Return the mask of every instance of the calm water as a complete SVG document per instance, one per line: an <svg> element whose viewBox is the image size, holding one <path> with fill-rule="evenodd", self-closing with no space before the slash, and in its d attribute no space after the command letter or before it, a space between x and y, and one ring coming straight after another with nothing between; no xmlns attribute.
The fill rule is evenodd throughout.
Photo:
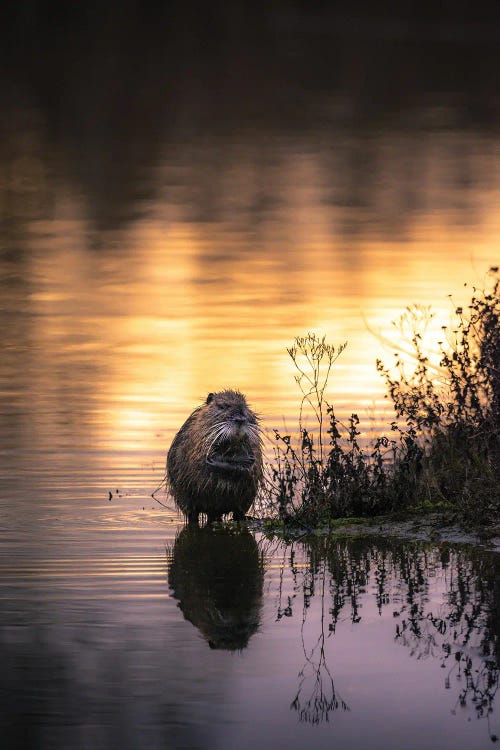
<svg viewBox="0 0 500 750"><path fill-rule="evenodd" d="M496 696L499 681L498 556L465 548L365 540L317 541L313 545L272 543L249 533L180 529L156 513L94 513L94 525L75 520L70 533L52 530L52 545L45 545L43 559L2 557L2 738L5 747L62 748L153 748L302 747L309 742L322 749L334 744L381 748L487 747L500 730Z"/></svg>
<svg viewBox="0 0 500 750"><path fill-rule="evenodd" d="M428 342L434 347L455 306L469 299L464 284L482 285L488 267L500 261L500 145L496 80L500 34L495 24L405 24L404 20L302 15L290 5L276 5L262 28L238 10L220 10L216 34L199 17L177 8L172 16L124 2L120 8L67 9L58 24L28 2L11 11L0 52L7 74L0 84L0 613L2 748L188 748L350 746L354 748L485 747L500 729L495 700L498 677L498 556L474 550L360 541L288 546L248 534L188 533L176 512L155 504L150 495L163 476L165 453L175 431L209 390L239 387L262 416L264 430L295 422L299 399L286 349L295 336L312 330L348 347L335 366L328 394L340 415L358 411L368 431L381 429L390 415L374 360L391 360L397 333L391 324L411 302L434 307Z"/></svg>

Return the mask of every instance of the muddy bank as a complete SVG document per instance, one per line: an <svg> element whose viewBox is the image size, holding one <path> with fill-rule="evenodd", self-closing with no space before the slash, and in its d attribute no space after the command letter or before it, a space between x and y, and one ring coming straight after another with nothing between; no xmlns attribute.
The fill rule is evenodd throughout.
<svg viewBox="0 0 500 750"><path fill-rule="evenodd" d="M466 529L454 520L440 514L436 513L403 518L378 517L365 519L357 518L336 519L329 527L313 529L286 526L279 522L273 520L251 519L251 526L267 533L286 538L297 538L312 534L329 534L333 536L383 536L434 542L471 544L500 552L500 523L479 529Z"/></svg>

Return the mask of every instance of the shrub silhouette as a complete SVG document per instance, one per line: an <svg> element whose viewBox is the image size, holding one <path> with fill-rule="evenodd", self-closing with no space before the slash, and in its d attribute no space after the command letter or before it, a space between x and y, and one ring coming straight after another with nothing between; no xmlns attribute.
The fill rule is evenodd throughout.
<svg viewBox="0 0 500 750"><path fill-rule="evenodd" d="M394 437L378 436L368 449L362 447L360 420L355 412L345 423L338 419L325 394L332 367L347 345L336 348L312 332L297 339L287 351L297 371L295 379L302 393L296 436L275 429L274 459L268 471L267 499L283 521L312 526L337 517L362 515L367 516L408 508L443 507L455 511L462 519L476 524L498 520L500 506L500 461L499 438L500 412L500 281L497 268L491 268L489 289L474 289L468 309L455 308L456 325L443 331L438 365L431 363L423 348L420 326L427 313L418 307L408 308L400 323L412 331L411 340L414 368L408 373L401 357L397 357L395 376L379 359L376 366L384 378L395 410L395 418L391 425ZM305 413L312 414L316 428L306 426Z"/></svg>

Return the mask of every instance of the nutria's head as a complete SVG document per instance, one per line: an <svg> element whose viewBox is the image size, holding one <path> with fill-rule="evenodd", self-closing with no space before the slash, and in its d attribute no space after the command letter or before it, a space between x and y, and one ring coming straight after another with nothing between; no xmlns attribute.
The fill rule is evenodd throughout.
<svg viewBox="0 0 500 750"><path fill-rule="evenodd" d="M203 424L203 442L207 464L215 471L247 471L251 470L256 460L261 461L261 440L257 417L249 407L244 396L240 392L232 390L225 390L217 393L209 393L205 402L199 409L197 422Z"/></svg>

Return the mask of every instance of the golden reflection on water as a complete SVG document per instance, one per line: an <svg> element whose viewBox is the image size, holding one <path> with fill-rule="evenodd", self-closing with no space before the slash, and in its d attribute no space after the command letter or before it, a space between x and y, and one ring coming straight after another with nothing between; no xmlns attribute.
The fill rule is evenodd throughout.
<svg viewBox="0 0 500 750"><path fill-rule="evenodd" d="M28 400L38 425L33 441L56 440L57 430L74 435L86 447L161 454L178 426L208 391L230 386L242 389L262 416L265 429L294 423L299 401L293 366L285 351L296 336L313 330L337 345L347 340L348 347L334 367L328 396L341 415L355 410L372 430L388 424L390 407L383 399L384 385L374 366L378 356L390 364L393 350L385 342L398 339L392 323L410 303L432 306L435 314L429 341L437 341L455 306L465 304L470 295L463 282L482 286L487 268L498 261L499 181L480 179L485 166L479 159L474 187L464 196L447 173L454 167L438 136L425 153L426 163L419 195L420 207L399 230L390 232L377 223L377 209L386 223L397 208L403 142L378 144L385 160L373 189L374 200L345 205L340 201L332 163L323 165L321 149L310 151L299 142L285 144L266 167L267 185L257 185L251 150L240 146L222 166L219 174L201 171L199 182L213 178L213 216L193 217L189 212L189 195L167 199L161 194L173 167L166 162L159 171L157 197L141 206L141 215L118 230L96 233L86 215L84 201L70 190L57 190L53 220L32 220L22 241L29 253L22 272L26 274L26 329L10 341L12 347L29 352L19 366L27 381L21 396ZM483 159L498 158L498 153L479 139L476 151ZM260 192L265 192L261 212L250 211ZM21 304L13 291L11 305Z"/></svg>

